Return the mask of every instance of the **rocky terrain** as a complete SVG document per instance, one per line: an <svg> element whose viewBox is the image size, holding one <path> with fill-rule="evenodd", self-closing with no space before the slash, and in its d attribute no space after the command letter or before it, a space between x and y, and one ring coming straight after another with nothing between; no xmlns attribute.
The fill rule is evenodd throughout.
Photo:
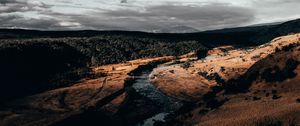
<svg viewBox="0 0 300 126"><path fill-rule="evenodd" d="M191 108L188 112L177 117L177 121L176 125L187 125L212 126L216 125L233 126L247 125L251 126L256 125L260 126L271 125L299 125L300 106L299 101L300 93L299 82L300 44L300 34L295 34L276 38L271 42L260 46L247 49L224 50L225 52L214 51L218 54L213 54L199 61L191 62L189 68L183 68L179 65L172 66L162 69L155 70L153 74L153 83L161 90L172 96L178 97L195 101L195 106ZM210 86L209 90L206 88Z"/></svg>
<svg viewBox="0 0 300 126"><path fill-rule="evenodd" d="M221 125L228 126L237 125L262 126L300 125L300 90L299 85L300 73L300 47L299 20L296 20L276 25L226 29L196 33L178 34L161 34L137 32L107 31L60 31L0 30L0 59L4 59L0 63L0 78L1 82L0 95L0 126L37 126L102 125L131 126L192 125L207 126Z"/></svg>
<svg viewBox="0 0 300 126"><path fill-rule="evenodd" d="M188 61L184 64L168 66L169 67L162 67L155 69L152 75L151 80L158 88L171 95L185 99L194 99L201 98L203 91L200 89L207 89L208 87L212 87L217 86L222 83L230 80L238 78L247 72L250 67L260 60L265 58L271 54L275 53L275 51L289 45L295 44L299 42L299 33L294 35L287 36L276 38L270 42L257 47L250 47L246 49L232 49L234 48L229 46L223 47L218 47L213 49L209 51L207 57L193 62L192 61Z"/></svg>
<svg viewBox="0 0 300 126"><path fill-rule="evenodd" d="M124 103L128 96L125 90L126 83L130 83L130 73L142 66L146 66L152 63L161 62L166 62L176 58L171 56L169 57L148 58L130 61L122 64L114 64L97 67L93 68L93 72L95 75L100 74L106 74L103 76L92 78L84 78L79 81L71 86L52 90L42 93L34 95L11 102L7 104L3 105L5 109L0 111L1 118L0 125L49 125L58 122L67 118L74 115L78 115L92 109L99 111L99 113L105 113L109 115L114 115L119 109L122 103Z"/></svg>
<svg viewBox="0 0 300 126"><path fill-rule="evenodd" d="M140 72L149 69L154 68L149 77L151 83L159 90L171 97L178 99L178 101L188 102L194 105L183 104L183 108L189 105L187 110L180 113L181 109L176 109L175 118L168 120L163 124L186 125L268 125L298 124L298 115L300 111L299 96L300 91L297 85L299 78L299 66L300 34L294 34L292 35L279 37L270 42L257 47L244 48L236 49L231 46L224 46L214 48L208 52L206 57L197 60L195 52L176 57L170 56L134 60L119 64L110 64L91 68L91 75L81 79L70 86L55 89L16 100L3 104L0 112L1 118L0 125L64 125L87 124L93 125L95 123L102 122L108 125L126 125L135 124L152 116L156 113L160 112L158 107L149 97L141 95L137 89L132 92L131 86L138 77Z"/></svg>

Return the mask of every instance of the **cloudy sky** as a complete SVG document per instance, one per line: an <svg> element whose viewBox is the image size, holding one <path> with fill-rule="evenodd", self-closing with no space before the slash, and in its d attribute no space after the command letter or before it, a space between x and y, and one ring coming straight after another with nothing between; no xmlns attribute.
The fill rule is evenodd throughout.
<svg viewBox="0 0 300 126"><path fill-rule="evenodd" d="M292 19L300 18L300 0L0 0L0 27L5 28L24 28L46 30L78 30L82 29L103 30L135 30L153 32L181 32L199 30L207 30L243 26L255 24L286 21Z"/></svg>

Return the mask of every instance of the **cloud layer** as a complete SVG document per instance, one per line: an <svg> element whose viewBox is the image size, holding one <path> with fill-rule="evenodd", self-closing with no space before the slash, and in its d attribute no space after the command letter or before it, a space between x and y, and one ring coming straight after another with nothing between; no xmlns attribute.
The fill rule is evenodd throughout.
<svg viewBox="0 0 300 126"><path fill-rule="evenodd" d="M135 30L153 32L186 32L200 30L207 30L231 27L243 26L252 24L272 22L283 21L291 19L300 18L300 1L296 0L249 0L245 1L237 0L216 0L212 3L211 0L135 0L108 0L110 1L96 0L85 1L79 0L0 0L0 27L9 28L25 28L45 30L75 30L84 29L107 30Z"/></svg>

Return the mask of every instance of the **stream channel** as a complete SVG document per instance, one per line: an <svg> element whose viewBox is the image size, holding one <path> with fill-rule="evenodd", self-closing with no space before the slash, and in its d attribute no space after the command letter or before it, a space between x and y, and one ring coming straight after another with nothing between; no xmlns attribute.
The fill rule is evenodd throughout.
<svg viewBox="0 0 300 126"><path fill-rule="evenodd" d="M85 110L81 113L76 115L71 116L50 126L65 126L74 125L79 126L83 125L96 126L153 126L160 126L169 122L175 117L176 113L181 110L185 104L187 103L172 97L166 95L159 90L149 81L149 77L153 70L158 67L164 67L162 64L165 62L155 62L147 65L141 66L135 70L129 73L130 77L125 83L125 88L103 99L99 103L96 108L92 108ZM122 94L127 92L127 96L123 104L119 107L118 112L113 115L107 115L103 112L98 109L107 104Z"/></svg>
<svg viewBox="0 0 300 126"><path fill-rule="evenodd" d="M149 118L146 119L137 124L136 126L152 126L157 122L164 122L166 117L171 114L172 114L183 106L183 102L175 98L168 96L163 93L158 89L150 82L149 77L155 67L152 69L151 68L145 69L132 77L136 78L134 82L131 87L135 90L135 92L147 98L153 102L160 109L154 115ZM165 67L162 65L158 65L157 67Z"/></svg>

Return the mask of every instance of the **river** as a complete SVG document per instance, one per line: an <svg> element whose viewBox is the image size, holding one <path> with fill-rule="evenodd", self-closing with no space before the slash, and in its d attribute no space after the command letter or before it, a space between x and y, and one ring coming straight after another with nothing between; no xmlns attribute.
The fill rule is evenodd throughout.
<svg viewBox="0 0 300 126"><path fill-rule="evenodd" d="M171 114L182 107L183 106L183 102L175 98L168 96L163 93L152 84L151 83L149 79L149 77L153 70L153 68L151 69L146 69L136 75L132 76L136 78L133 84L132 83L132 88L139 94L149 99L155 103L160 108L158 113L149 118L144 120L137 124L137 126L153 126L156 121L163 122L165 121L165 117ZM165 67L163 66L156 66L159 67Z"/></svg>
<svg viewBox="0 0 300 126"><path fill-rule="evenodd" d="M166 121L166 117L170 120L169 118L178 110L184 105L184 102L168 96L163 93L159 90L149 81L149 77L151 73L155 68L164 66L156 66L164 63L158 62L152 64L141 66L137 69L133 71L129 74L131 79L126 81L125 88L117 92L112 95L101 100L100 104L97 104L97 107L91 108L84 110L81 114L73 115L67 118L52 125L53 126L78 125L84 125L88 124L94 126L96 126L100 124L106 126L153 126L157 123L163 123ZM97 110L125 92L128 94L123 104L119 107L118 112L111 116L107 116L104 112Z"/></svg>

